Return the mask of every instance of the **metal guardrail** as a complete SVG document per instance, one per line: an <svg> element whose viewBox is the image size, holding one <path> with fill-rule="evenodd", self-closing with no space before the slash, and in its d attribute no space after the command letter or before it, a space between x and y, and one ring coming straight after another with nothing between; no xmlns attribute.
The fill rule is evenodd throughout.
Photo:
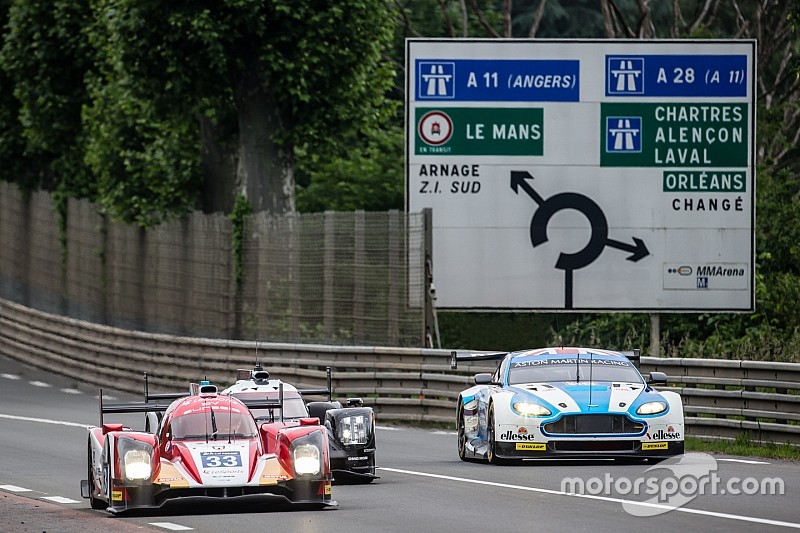
<svg viewBox="0 0 800 533"><path fill-rule="evenodd" d="M236 368L250 367L258 359L274 375L306 389L325 385L326 367L334 367L333 388L338 398L361 396L366 404L374 408L380 421L453 423L458 392L471 385L473 374L495 368L491 361L460 366L457 372L450 371L448 350L263 343L173 336L125 330L41 312L0 299L0 354L40 367L45 367L81 382L136 393L141 392L143 371L148 373L151 388L176 389L204 377L224 385L233 381ZM800 364L721 360L642 358L642 372L659 371L667 373L671 387L683 396L689 436L731 439L746 431L752 441L800 444Z"/></svg>

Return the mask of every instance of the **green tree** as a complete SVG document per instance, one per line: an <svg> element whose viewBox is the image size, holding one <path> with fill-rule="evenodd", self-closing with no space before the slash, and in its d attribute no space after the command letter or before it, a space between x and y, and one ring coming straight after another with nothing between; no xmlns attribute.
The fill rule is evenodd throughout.
<svg viewBox="0 0 800 533"><path fill-rule="evenodd" d="M87 0L13 0L3 11L8 18L0 61L4 83L3 99L2 127L10 136L0 139L0 149L7 159L17 158L25 164L24 170L19 164L2 165L12 179L22 182L25 189L40 187L70 192L77 196L93 196L93 186L83 166L83 135L81 123L81 108L89 101L83 78L92 65L93 54L83 30L91 16ZM18 139L8 138L17 133L21 133ZM12 94L15 102L10 101Z"/></svg>
<svg viewBox="0 0 800 533"><path fill-rule="evenodd" d="M97 20L91 39L102 55L100 74L91 84L93 102L84 115L91 134L86 157L100 176L109 206L117 206L122 217L150 221L149 207L179 211L192 208L200 197L201 171L206 173L205 185L216 193L203 195L206 210L231 210L238 192L244 195L256 211L269 211L276 214L294 211L294 146L326 152L332 144L351 133L380 122L387 109L382 98L393 77L391 65L380 60L384 45L391 37L391 19L381 0L298 1L294 0L230 0L222 2L92 0Z"/></svg>

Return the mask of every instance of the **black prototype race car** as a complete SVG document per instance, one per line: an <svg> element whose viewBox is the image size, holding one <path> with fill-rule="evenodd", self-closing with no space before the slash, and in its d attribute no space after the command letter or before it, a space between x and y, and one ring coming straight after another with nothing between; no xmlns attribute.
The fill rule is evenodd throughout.
<svg viewBox="0 0 800 533"><path fill-rule="evenodd" d="M348 398L344 407L337 401L332 401L331 368L327 368L327 389L299 389L278 379L270 379L270 374L259 363L252 369L237 369L237 380L235 384L222 391L221 395L229 395L245 401L276 400L282 395L282 409L252 409L257 423L307 418L318 418L328 431L330 466L336 483L368 483L377 478L375 456L376 449L375 430L375 416L372 408L364 406L361 398ZM304 402L303 396L328 395L328 401Z"/></svg>

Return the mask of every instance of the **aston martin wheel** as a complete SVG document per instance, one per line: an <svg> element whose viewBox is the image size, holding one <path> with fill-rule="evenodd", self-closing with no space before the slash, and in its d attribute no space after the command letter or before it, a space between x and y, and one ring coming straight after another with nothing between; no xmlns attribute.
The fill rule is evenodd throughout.
<svg viewBox="0 0 800 533"><path fill-rule="evenodd" d="M459 399L459 404L457 410L457 418L456 422L458 439L458 456L463 461L468 461L466 454L466 434L463 411L463 404L460 397Z"/></svg>
<svg viewBox="0 0 800 533"><path fill-rule="evenodd" d="M488 462L492 464L500 464L500 461L495 452L496 447L495 436L495 425L494 406L491 402L488 409L487 422L487 448L486 457Z"/></svg>
<svg viewBox="0 0 800 533"><path fill-rule="evenodd" d="M107 508L107 504L101 499L94 497L95 482L92 465L92 454L91 443L88 444L88 458L87 462L88 466L88 471L89 497L90 505L92 509L96 509L98 510Z"/></svg>

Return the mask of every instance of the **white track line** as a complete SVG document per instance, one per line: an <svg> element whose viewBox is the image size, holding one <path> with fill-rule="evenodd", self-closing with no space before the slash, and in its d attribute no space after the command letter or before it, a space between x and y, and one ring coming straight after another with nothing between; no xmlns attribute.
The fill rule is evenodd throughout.
<svg viewBox="0 0 800 533"><path fill-rule="evenodd" d="M718 461L739 463L748 464L761 465L770 464L769 462L753 460L749 460L729 458L717 458L716 460Z"/></svg>
<svg viewBox="0 0 800 533"><path fill-rule="evenodd" d="M149 525L157 527L174 531L184 531L193 530L193 528L181 525L168 522L157 522L153 523L149 523Z"/></svg>
<svg viewBox="0 0 800 533"><path fill-rule="evenodd" d="M20 487L13 485L0 485L0 490L3 490L11 492L31 492L31 489Z"/></svg>
<svg viewBox="0 0 800 533"><path fill-rule="evenodd" d="M76 504L81 502L72 499L60 496L47 496L45 497L41 497L41 499L57 503L64 504Z"/></svg>
<svg viewBox="0 0 800 533"><path fill-rule="evenodd" d="M75 427L88 428L93 427L90 425L71 422L48 419L10 415L4 414L0 414L0 418L22 421L45 423L56 425L61 425Z"/></svg>
<svg viewBox="0 0 800 533"><path fill-rule="evenodd" d="M21 377L17 375L4 373L5 374L0 374L0 377L2 377L6 379L15 380L19 380L20 378Z"/></svg>
<svg viewBox="0 0 800 533"><path fill-rule="evenodd" d="M558 490L520 486L502 483L471 479L421 472L382 467L379 470L404 474L482 485L562 496L574 497L604 501L629 505L634 505L686 513L768 525L800 529L800 523L787 522L753 517L708 511L681 507L677 508L667 505L635 501L611 497L570 493Z"/></svg>

